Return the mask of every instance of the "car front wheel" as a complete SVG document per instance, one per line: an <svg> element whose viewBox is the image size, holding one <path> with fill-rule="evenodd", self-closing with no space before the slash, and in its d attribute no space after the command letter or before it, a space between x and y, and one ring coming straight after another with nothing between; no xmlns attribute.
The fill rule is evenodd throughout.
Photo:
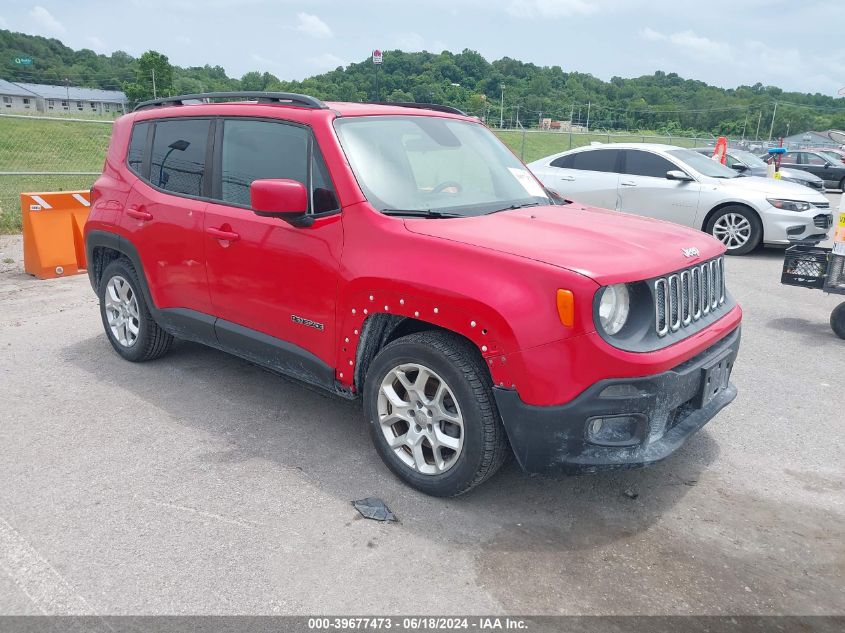
<svg viewBox="0 0 845 633"><path fill-rule="evenodd" d="M510 451L493 397L490 376L478 352L464 339L451 333L428 331L409 335L391 342L375 357L368 371L364 389L364 406L374 443L382 459L392 472L413 488L434 496L447 497L462 494L492 476L504 462Z"/></svg>
<svg viewBox="0 0 845 633"><path fill-rule="evenodd" d="M758 216L748 208L734 205L719 210L708 220L705 231L723 243L727 249L727 255L743 255L751 252L762 242L762 225Z"/></svg>

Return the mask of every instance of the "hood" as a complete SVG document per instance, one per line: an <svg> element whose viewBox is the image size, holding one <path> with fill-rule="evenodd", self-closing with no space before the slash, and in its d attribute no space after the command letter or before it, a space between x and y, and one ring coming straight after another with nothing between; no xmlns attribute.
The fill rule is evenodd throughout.
<svg viewBox="0 0 845 633"><path fill-rule="evenodd" d="M712 178L702 179L702 184L710 184L726 190L735 189L740 192L754 191L772 197L800 200L814 203L818 202L829 203L828 199L822 194L801 184L768 178L752 176L727 179L720 179Z"/></svg>
<svg viewBox="0 0 845 633"><path fill-rule="evenodd" d="M625 281L643 280L687 267L723 253L725 249L721 243L702 232L667 222L574 204L569 205L534 207L474 217L447 219L405 219L406 228L413 233L449 240L539 261L584 275L603 285ZM701 254L697 257L685 257L683 250L695 247Z"/></svg>

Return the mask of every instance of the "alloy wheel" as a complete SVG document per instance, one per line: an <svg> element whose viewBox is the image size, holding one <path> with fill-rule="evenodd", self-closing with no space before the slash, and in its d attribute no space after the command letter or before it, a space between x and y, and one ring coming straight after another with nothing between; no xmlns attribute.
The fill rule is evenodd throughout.
<svg viewBox="0 0 845 633"><path fill-rule="evenodd" d="M464 420L458 403L451 389L443 379L429 368L415 363L407 363L395 367L386 374L380 385L378 396L378 421L386 442L402 463L411 469L426 475L438 475L447 471L457 462L464 445Z"/></svg>
<svg viewBox="0 0 845 633"><path fill-rule="evenodd" d="M108 325L115 340L123 347L131 347L137 340L140 329L140 321L138 303L134 291L129 283L124 277L116 275L109 280L106 286L104 304Z"/></svg>
<svg viewBox="0 0 845 633"><path fill-rule="evenodd" d="M747 218L740 214L736 213L726 213L715 221L712 231L714 236L722 242L727 248L731 250L739 248L745 245L749 240L751 236L752 230L751 224Z"/></svg>

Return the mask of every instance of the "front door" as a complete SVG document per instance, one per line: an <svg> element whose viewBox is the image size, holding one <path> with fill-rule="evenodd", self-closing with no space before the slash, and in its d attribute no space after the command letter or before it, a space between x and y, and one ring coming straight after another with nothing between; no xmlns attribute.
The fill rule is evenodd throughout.
<svg viewBox="0 0 845 633"><path fill-rule="evenodd" d="M218 122L222 129L215 152L215 197L219 202L208 203L205 220L205 247L209 285L215 315L226 322L245 328L245 336L261 333L303 349L330 365L335 360L334 339L336 294L343 235L341 216L329 175L308 127L277 121L232 118ZM249 186L254 179L281 178L299 180L312 192L311 212L315 222L309 227L296 227L279 218L258 216L250 208ZM228 323L218 323L218 338L227 336Z"/></svg>
<svg viewBox="0 0 845 633"><path fill-rule="evenodd" d="M658 154L641 150L624 150L622 173L619 179L619 211L670 221L687 226L694 226L701 188L700 184L695 181L687 181L671 180L666 177L667 171L680 170L678 166Z"/></svg>
<svg viewBox="0 0 845 633"><path fill-rule="evenodd" d="M543 182L565 197L577 202L607 209L614 209L617 205L617 185L619 176L617 169L619 150L607 148L594 149L590 148L556 159L545 172L551 174L551 180Z"/></svg>

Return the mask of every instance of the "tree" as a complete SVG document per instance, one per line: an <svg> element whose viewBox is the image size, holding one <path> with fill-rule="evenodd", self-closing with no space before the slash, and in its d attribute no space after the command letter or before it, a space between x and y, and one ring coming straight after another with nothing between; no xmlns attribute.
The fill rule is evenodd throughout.
<svg viewBox="0 0 845 633"><path fill-rule="evenodd" d="M129 101L136 102L172 94L173 82L173 67L169 62L168 57L155 51L150 50L142 54L137 63L135 82L124 84L124 90Z"/></svg>

